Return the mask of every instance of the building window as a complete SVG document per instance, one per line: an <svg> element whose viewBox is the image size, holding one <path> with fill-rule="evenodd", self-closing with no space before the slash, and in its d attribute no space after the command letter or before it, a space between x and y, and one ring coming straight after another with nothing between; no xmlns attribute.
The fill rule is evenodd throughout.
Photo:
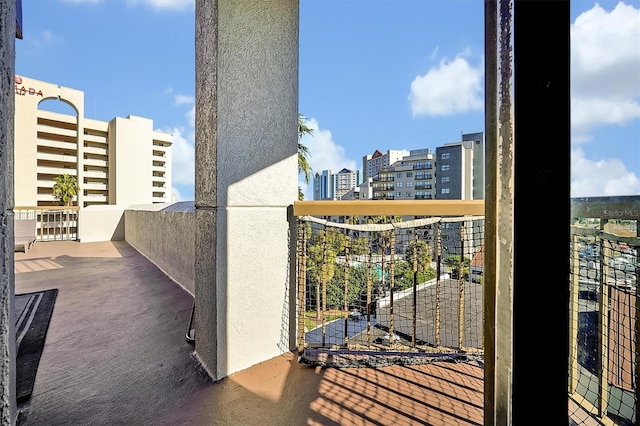
<svg viewBox="0 0 640 426"><path fill-rule="evenodd" d="M400 191L399 190L396 194L397 197L402 197L402 192Z"/></svg>
<svg viewBox="0 0 640 426"><path fill-rule="evenodd" d="M450 169L450 165L446 164L445 164L441 166L441 170L444 171L449 171Z"/></svg>
<svg viewBox="0 0 640 426"><path fill-rule="evenodd" d="M397 188L399 188L403 187L403 182L397 182L396 185Z"/></svg>
<svg viewBox="0 0 640 426"><path fill-rule="evenodd" d="M449 188L442 188L441 191L442 194L449 194Z"/></svg>
<svg viewBox="0 0 640 426"><path fill-rule="evenodd" d="M413 177L413 173L411 172L406 172L406 177L408 178Z"/></svg>
<svg viewBox="0 0 640 426"><path fill-rule="evenodd" d="M446 183L449 182L450 179L447 175L446 177L442 177L441 181L442 183Z"/></svg>
<svg viewBox="0 0 640 426"><path fill-rule="evenodd" d="M407 197L412 197L412 192L408 191L406 194Z"/></svg>
<svg viewBox="0 0 640 426"><path fill-rule="evenodd" d="M402 177L402 173L396 173L396 178L401 178Z"/></svg>
<svg viewBox="0 0 640 426"><path fill-rule="evenodd" d="M406 186L408 187L412 187L413 186L413 182L412 181L408 181Z"/></svg>
<svg viewBox="0 0 640 426"><path fill-rule="evenodd" d="M441 155L441 159L449 159L450 157L450 153L442 153Z"/></svg>

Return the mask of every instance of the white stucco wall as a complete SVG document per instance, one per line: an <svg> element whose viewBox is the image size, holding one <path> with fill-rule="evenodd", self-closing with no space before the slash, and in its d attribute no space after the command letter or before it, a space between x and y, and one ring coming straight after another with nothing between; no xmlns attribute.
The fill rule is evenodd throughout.
<svg viewBox="0 0 640 426"><path fill-rule="evenodd" d="M295 308L289 300L292 268L290 257L288 210L298 196L297 172L298 62L299 1L295 0L272 2L256 2L252 0L227 0L202 4L196 19L196 71L201 77L196 88L196 295L196 354L216 380L294 349L295 337L291 335L291 321L295 321Z"/></svg>
<svg viewBox="0 0 640 426"><path fill-rule="evenodd" d="M116 117L109 123L110 137L110 185L110 191L114 191L115 203L125 205L152 203L152 161L150 157L153 145L152 128L152 120L134 116L127 118Z"/></svg>
<svg viewBox="0 0 640 426"><path fill-rule="evenodd" d="M124 211L127 206L106 205L102 206L98 205L94 205L79 210L78 231L78 239L82 242L89 242L119 240L124 240Z"/></svg>

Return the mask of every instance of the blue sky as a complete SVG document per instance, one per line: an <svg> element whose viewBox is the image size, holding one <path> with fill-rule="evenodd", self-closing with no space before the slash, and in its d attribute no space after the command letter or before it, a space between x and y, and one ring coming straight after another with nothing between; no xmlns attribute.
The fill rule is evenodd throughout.
<svg viewBox="0 0 640 426"><path fill-rule="evenodd" d="M362 168L362 157L375 151L431 148L461 140L461 133L484 131L484 81L483 2L479 0L300 0L300 24L299 111L306 116L315 133L302 139L311 151L310 163L314 171ZM24 38L16 41L16 74L85 91L85 117L103 120L134 115L152 118L155 128L174 134L173 159L174 192L179 200L193 200L194 164L194 0L22 0ZM571 4L572 70L572 196L640 195L640 0L608 1L573 0ZM537 162L554 153L541 152ZM311 199L311 191L303 186L307 199Z"/></svg>

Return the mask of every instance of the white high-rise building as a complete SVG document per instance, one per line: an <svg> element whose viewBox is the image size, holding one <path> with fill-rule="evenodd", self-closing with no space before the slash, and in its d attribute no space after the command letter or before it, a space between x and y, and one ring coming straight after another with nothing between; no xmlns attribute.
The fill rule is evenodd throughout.
<svg viewBox="0 0 640 426"><path fill-rule="evenodd" d="M161 203L171 201L171 149L174 138L171 134L154 130L151 119L131 115L126 118L116 117L107 122L84 117L84 92L74 89L22 76L15 76L15 164L14 168L15 206L28 207L52 206L57 204L53 196L53 186L55 177L62 174L68 174L76 177L80 190L74 202L81 209L94 205L121 205ZM40 107L49 102L64 102L75 111L75 115L49 111Z"/></svg>
<svg viewBox="0 0 640 426"><path fill-rule="evenodd" d="M323 170L322 173L316 173L313 183L314 187L314 200L338 200L362 183L362 175L360 170L353 171L345 168L334 174L332 170Z"/></svg>

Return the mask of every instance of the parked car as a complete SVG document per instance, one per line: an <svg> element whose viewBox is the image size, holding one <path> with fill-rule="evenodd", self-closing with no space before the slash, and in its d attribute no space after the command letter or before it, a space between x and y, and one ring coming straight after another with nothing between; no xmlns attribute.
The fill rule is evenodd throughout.
<svg viewBox="0 0 640 426"><path fill-rule="evenodd" d="M614 269L626 272L635 272L637 267L636 262L625 256L619 256L613 258L609 260L609 266L613 267Z"/></svg>

